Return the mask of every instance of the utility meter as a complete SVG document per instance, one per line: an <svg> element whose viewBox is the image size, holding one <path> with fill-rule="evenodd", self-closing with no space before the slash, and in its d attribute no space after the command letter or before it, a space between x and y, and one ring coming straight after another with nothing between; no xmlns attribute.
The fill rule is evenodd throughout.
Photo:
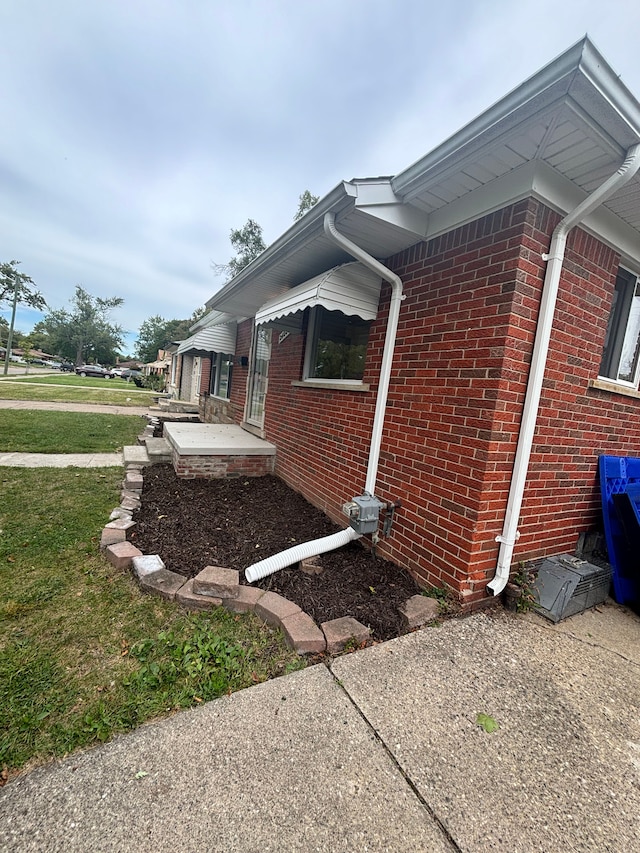
<svg viewBox="0 0 640 853"><path fill-rule="evenodd" d="M350 525L357 533L362 534L373 533L377 531L379 520L380 510L386 507L386 503L382 502L377 498L369 494L365 494L355 497L343 505L343 512L349 519Z"/></svg>

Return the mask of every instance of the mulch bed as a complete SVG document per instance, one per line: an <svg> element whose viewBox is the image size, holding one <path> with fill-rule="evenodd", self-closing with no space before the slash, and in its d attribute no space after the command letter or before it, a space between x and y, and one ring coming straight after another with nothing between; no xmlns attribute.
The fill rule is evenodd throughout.
<svg viewBox="0 0 640 853"><path fill-rule="evenodd" d="M242 584L246 567L296 544L334 533L341 528L274 476L221 480L187 480L178 478L171 465L155 465L145 469L141 509L134 514L135 530L131 540L143 553L160 555L168 569L191 579L207 565L218 565L239 570ZM253 584L281 595L294 602L317 623L350 615L372 629L374 640L386 640L404 633L397 607L421 590L408 573L388 561L375 557L359 543L355 542L319 557L323 572L318 575L305 574L297 565L281 570Z"/></svg>

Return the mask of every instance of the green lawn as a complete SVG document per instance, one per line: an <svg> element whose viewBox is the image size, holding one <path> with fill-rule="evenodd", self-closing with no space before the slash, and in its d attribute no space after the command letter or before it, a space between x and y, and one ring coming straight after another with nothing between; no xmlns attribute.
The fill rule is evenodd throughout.
<svg viewBox="0 0 640 853"><path fill-rule="evenodd" d="M254 615L238 616L219 608L206 614L188 615L173 603L142 595L129 573L116 572L98 553L99 532L119 499L122 469L28 469L0 468L0 735L0 766L12 771L111 737L147 721L305 665L286 645L279 632L264 625Z"/></svg>
<svg viewBox="0 0 640 853"><path fill-rule="evenodd" d="M89 403L125 406L150 406L154 401L154 392L138 390L135 386L122 380L106 380L77 377L71 377L72 381L68 384L60 377L42 377L25 379L15 377L0 380L0 399L13 400Z"/></svg>
<svg viewBox="0 0 640 853"><path fill-rule="evenodd" d="M123 446L137 443L137 437L146 425L147 421L138 415L131 416L102 414L21 410L0 410L0 450L7 452L48 453L86 453L119 451Z"/></svg>
<svg viewBox="0 0 640 853"><path fill-rule="evenodd" d="M84 377L71 373L60 373L52 375L13 375L1 381L6 382L17 382L21 384L37 384L52 385L60 387L91 387L100 389L104 386L112 386L117 389L131 391L135 393L150 393L138 388L135 384L118 377L107 379L100 377Z"/></svg>

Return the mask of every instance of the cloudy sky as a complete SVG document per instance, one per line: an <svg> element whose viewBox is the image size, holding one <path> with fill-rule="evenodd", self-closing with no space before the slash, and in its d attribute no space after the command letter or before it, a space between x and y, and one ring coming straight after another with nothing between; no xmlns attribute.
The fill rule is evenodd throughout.
<svg viewBox="0 0 640 853"><path fill-rule="evenodd" d="M232 254L228 233L251 217L261 224L268 244L290 225L304 189L322 196L343 179L394 174L420 157L587 33L630 89L640 98L640 65L637 60L640 8L636 0L484 0L110 0L0 0L0 84L3 124L0 140L0 262L18 258L54 310L68 306L77 283L94 295L124 297L125 303L112 317L125 328L130 351L141 323L154 314L169 319L189 316L224 283L211 271L211 262L226 262ZM28 332L41 315L21 309L16 328Z"/></svg>

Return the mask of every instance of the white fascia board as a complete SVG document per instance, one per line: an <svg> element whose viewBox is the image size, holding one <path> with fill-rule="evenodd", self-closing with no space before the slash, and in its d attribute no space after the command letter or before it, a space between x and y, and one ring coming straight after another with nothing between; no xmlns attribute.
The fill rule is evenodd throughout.
<svg viewBox="0 0 640 853"><path fill-rule="evenodd" d="M640 104L635 96L631 92L589 39L585 39L580 70L592 87L602 95L636 137L640 139ZM630 140L629 145L633 144Z"/></svg>
<svg viewBox="0 0 640 853"><path fill-rule="evenodd" d="M410 200L423 189L430 176L437 179L446 169L456 168L459 163L524 121L541 114L554 104L574 100L591 120L619 146L625 150L640 139L640 105L588 38L584 38L563 54L479 116L431 152L395 177L391 183L395 192L405 200Z"/></svg>
<svg viewBox="0 0 640 853"><path fill-rule="evenodd" d="M528 197L534 197L564 216L586 198L586 193L543 161L531 161L430 214L428 231L424 239L429 240ZM579 225L619 252L629 262L640 263L640 242L638 232L605 207L601 205Z"/></svg>
<svg viewBox="0 0 640 853"><path fill-rule="evenodd" d="M600 206L577 226L588 232L620 253L625 260L637 266L640 262L640 236L636 230L607 208L606 204ZM537 171L531 194L564 216L580 204L588 195L571 181L561 175L546 164L541 163Z"/></svg>
<svg viewBox="0 0 640 853"><path fill-rule="evenodd" d="M326 212L337 212L345 202L349 203L356 195L356 190L352 183L343 181L319 201L273 243L237 275L210 298L206 303L206 307L211 309L223 304L230 295L243 288L246 282L278 262L279 257L295 252L317 233L323 233L323 220Z"/></svg>

